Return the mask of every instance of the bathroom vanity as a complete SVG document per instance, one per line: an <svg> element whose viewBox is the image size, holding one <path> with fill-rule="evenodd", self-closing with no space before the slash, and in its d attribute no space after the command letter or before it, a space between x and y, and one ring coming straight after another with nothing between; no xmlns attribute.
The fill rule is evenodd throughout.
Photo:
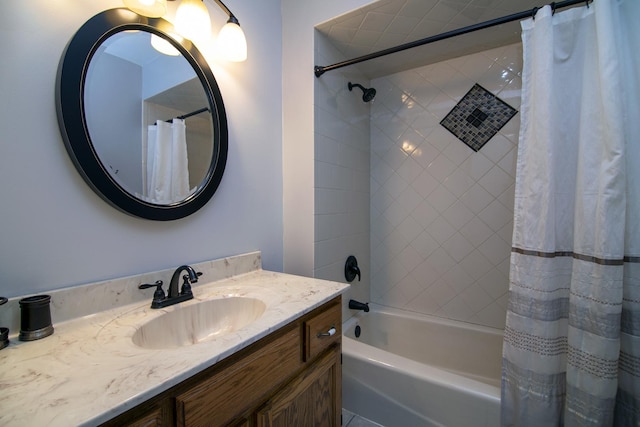
<svg viewBox="0 0 640 427"><path fill-rule="evenodd" d="M9 322L12 334L11 344L0 352L0 388L3 392L0 414L0 426L44 425L50 426L93 425L118 426L221 425L258 426L296 425L340 425L341 399L341 293L348 287L344 284L261 270L259 252L191 266L204 273L199 284L193 287L194 299L163 309L150 309L151 293L137 289L138 284L170 277L171 271L159 272L51 293L55 334L41 340L21 343L14 335L16 325ZM81 297L91 301L83 306L73 300ZM184 328L195 328L185 335ZM166 331L161 338L155 331ZM16 297L6 305L16 304ZM87 305L95 311L89 315Z"/></svg>
<svg viewBox="0 0 640 427"><path fill-rule="evenodd" d="M340 352L341 298L339 296L310 313L297 319L250 346L104 424L104 426L197 426L201 425L274 426L340 426L341 402L341 383ZM329 335L331 327L335 332Z"/></svg>

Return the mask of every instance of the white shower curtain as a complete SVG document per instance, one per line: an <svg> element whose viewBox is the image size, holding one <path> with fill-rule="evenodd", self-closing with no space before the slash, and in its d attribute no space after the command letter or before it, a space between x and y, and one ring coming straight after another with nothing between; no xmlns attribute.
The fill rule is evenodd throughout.
<svg viewBox="0 0 640 427"><path fill-rule="evenodd" d="M518 152L509 296L503 353L502 396L502 424L506 426L580 426L640 425L640 110L638 100L640 96L640 0L595 0L591 5L553 13L547 5L532 18L522 22L524 59L520 138Z"/></svg>
<svg viewBox="0 0 640 427"><path fill-rule="evenodd" d="M155 125L148 126L148 137L146 159L146 165L147 201L158 204L169 204L183 200L189 195L189 178L186 139L186 128L184 120L173 119L172 124L158 120Z"/></svg>

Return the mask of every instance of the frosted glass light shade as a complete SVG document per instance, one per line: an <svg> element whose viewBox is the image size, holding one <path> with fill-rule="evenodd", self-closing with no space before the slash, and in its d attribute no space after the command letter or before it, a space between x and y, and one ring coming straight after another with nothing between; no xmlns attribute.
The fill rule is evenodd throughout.
<svg viewBox="0 0 640 427"><path fill-rule="evenodd" d="M202 0L182 0L176 12L175 21L175 28L178 33L184 37L193 41L205 41L211 38L211 23L208 11Z"/></svg>
<svg viewBox="0 0 640 427"><path fill-rule="evenodd" d="M151 34L150 42L153 48L158 51L166 55L173 56L177 56L181 53L169 42L163 38L156 35L155 34Z"/></svg>
<svg viewBox="0 0 640 427"><path fill-rule="evenodd" d="M166 0L123 0L124 5L131 10L141 15L149 17L161 17L166 13L167 9Z"/></svg>
<svg viewBox="0 0 640 427"><path fill-rule="evenodd" d="M239 25L233 22L227 22L220 31L217 41L217 49L221 56L229 61L240 62L247 60L247 42L243 31Z"/></svg>

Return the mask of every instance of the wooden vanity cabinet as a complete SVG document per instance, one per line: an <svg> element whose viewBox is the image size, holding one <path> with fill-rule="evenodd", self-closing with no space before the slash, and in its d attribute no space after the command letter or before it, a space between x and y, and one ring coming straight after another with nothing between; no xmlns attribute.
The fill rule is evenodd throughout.
<svg viewBox="0 0 640 427"><path fill-rule="evenodd" d="M341 423L341 299L340 295L329 302L290 323L253 344L140 405L109 421L103 426L210 426L257 427L294 426L298 427L333 426L338 427ZM319 335L327 332L335 327L335 334L327 336Z"/></svg>

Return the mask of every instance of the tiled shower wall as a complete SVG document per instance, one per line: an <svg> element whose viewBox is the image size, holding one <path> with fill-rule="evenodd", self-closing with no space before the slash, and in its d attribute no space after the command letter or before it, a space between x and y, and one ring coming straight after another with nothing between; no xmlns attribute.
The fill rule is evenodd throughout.
<svg viewBox="0 0 640 427"><path fill-rule="evenodd" d="M314 175L315 186L314 277L324 279L345 282L344 267L348 255L356 255L362 274L361 281L355 280L342 301L345 308L350 297L365 302L369 301L370 293L369 259L370 253L369 191L370 173L369 163L370 127L370 104L362 102L362 92L358 89L352 92L348 91L348 81L354 81L366 85L370 82L353 68L346 71L339 70L323 75L321 79L315 79L315 94L314 98L315 124L314 144L315 150ZM317 33L315 38L316 48L315 56L317 63L334 63L344 58L321 33ZM346 320L352 313L344 308L342 317Z"/></svg>
<svg viewBox="0 0 640 427"><path fill-rule="evenodd" d="M371 151L370 192L371 300L382 305L500 328L504 327L507 300L516 154L520 118L519 113L476 153L445 129L439 123L474 84L478 83L516 109L520 108L522 53L519 43L375 79L370 83L378 92L371 109L370 131Z"/></svg>

